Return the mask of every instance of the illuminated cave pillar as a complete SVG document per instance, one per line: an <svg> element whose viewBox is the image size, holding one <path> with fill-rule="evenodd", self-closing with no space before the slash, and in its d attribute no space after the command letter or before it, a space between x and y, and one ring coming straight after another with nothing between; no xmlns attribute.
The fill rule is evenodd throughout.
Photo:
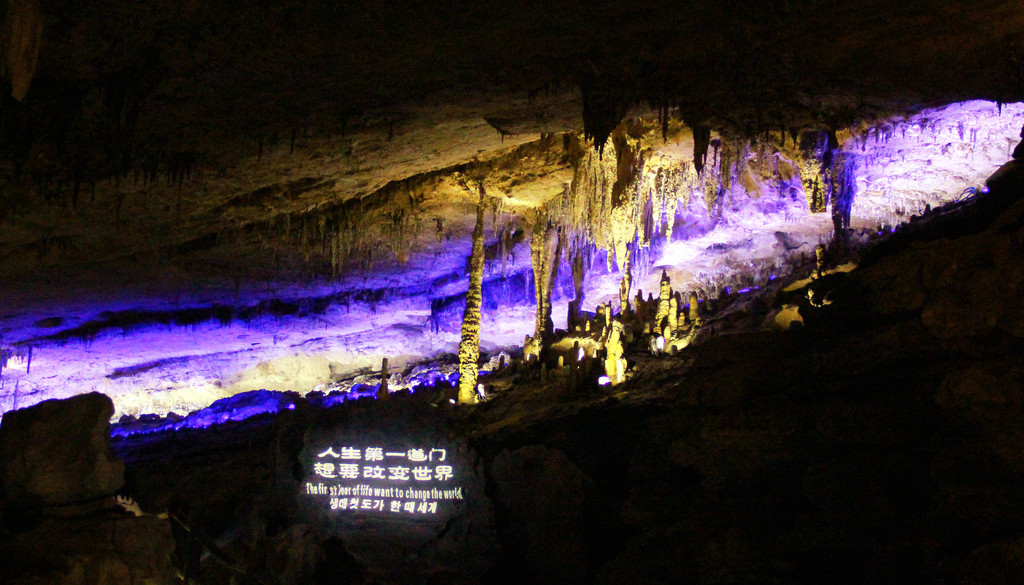
<svg viewBox="0 0 1024 585"><path fill-rule="evenodd" d="M625 335L623 325L619 319L615 319L609 323L607 339L605 343L606 356L604 362L605 372L611 385L617 385L625 380L626 361L623 357L624 350L623 345Z"/></svg>
<svg viewBox="0 0 1024 585"><path fill-rule="evenodd" d="M476 390L479 368L480 328L482 297L482 283L484 267L484 248L483 244L484 218L484 191L481 185L475 226L472 238L472 252L470 262L470 274L459 349L459 370L460 374L458 400L460 404L471 404L476 402Z"/></svg>
<svg viewBox="0 0 1024 585"><path fill-rule="evenodd" d="M663 272L660 283L660 291L655 320L654 333L660 335L667 326L667 321L669 317L670 301L672 295L670 279L667 274L667 271L663 270ZM666 337L669 337L666 331Z"/></svg>
<svg viewBox="0 0 1024 585"><path fill-rule="evenodd" d="M829 186L832 155L829 134L822 131L812 130L801 133L799 140L799 162L801 179L811 213L820 213L826 211Z"/></svg>
<svg viewBox="0 0 1024 585"><path fill-rule="evenodd" d="M573 300L569 302L568 308L567 323L570 331L575 330L575 327L583 324L582 305L585 298L584 287L585 269L584 256L582 251L577 250L573 257L572 266L572 274L574 290L574 296Z"/></svg>
<svg viewBox="0 0 1024 585"><path fill-rule="evenodd" d="M540 211L534 229L531 242L531 258L534 276L535 290L537 305L535 332L534 339L543 342L549 340L553 331L553 323L551 317L551 287L557 272L557 266L560 254L559 237L557 231L548 225L545 211Z"/></svg>
<svg viewBox="0 0 1024 585"><path fill-rule="evenodd" d="M834 244L842 249L846 243L846 237L850 222L853 201L856 193L855 161L853 157L846 154L837 149L834 160L834 168L832 174L830 201L832 208L832 218L834 229Z"/></svg>

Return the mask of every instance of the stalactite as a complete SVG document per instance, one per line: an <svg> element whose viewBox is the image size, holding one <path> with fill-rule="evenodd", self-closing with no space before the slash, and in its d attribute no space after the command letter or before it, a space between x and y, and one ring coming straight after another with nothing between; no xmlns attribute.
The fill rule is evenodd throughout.
<svg viewBox="0 0 1024 585"><path fill-rule="evenodd" d="M42 39L44 16L37 0L8 0L6 4L2 40L3 62L2 78L9 82L11 87L10 95L19 102L25 97L35 72Z"/></svg>
<svg viewBox="0 0 1024 585"><path fill-rule="evenodd" d="M586 140L592 141L595 150L598 154L599 159L603 157L603 152L608 138L626 115L627 107L627 101L621 93L624 86L620 81L601 74L594 69L591 76L590 71L581 84L581 96L583 103L583 114L584 136Z"/></svg>
<svg viewBox="0 0 1024 585"><path fill-rule="evenodd" d="M470 273L461 333L461 340L459 348L459 370L460 374L458 400L460 404L476 403L476 390L479 368L480 328L482 297L482 285L484 266L484 219L485 209L484 202L485 194L481 184L480 189L480 199L477 206L476 222L472 238L472 252L470 260Z"/></svg>
<svg viewBox="0 0 1024 585"><path fill-rule="evenodd" d="M692 127L693 131L694 141L693 161L697 174L701 174L706 164L706 158L708 149L710 142L710 128L706 126L698 126Z"/></svg>

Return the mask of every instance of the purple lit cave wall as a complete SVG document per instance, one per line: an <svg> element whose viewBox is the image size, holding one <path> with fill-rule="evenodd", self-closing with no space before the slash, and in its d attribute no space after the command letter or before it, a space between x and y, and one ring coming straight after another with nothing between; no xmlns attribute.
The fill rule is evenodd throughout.
<svg viewBox="0 0 1024 585"><path fill-rule="evenodd" d="M600 303L616 303L626 253L630 259L634 296L638 290L657 296L660 274L666 270L677 290L695 290L700 298L716 298L720 291L753 288L813 258L815 246L831 240L836 220L847 227L851 246L861 246L929 209L969 196L1010 154L1024 116L1021 106L977 101L951 105L840 132L842 146L831 153L825 132L794 137L778 133L730 147L716 137L708 148L706 173L699 179L691 163L693 141L684 127L666 141L636 142L643 159L635 162L629 186L636 204L616 207L613 198L617 145L609 144L605 158L583 153L557 196L547 203L547 221L561 232L551 294L556 328L565 328L569 302L574 298L573 263L583 270L583 311L594 312ZM464 304L468 243L444 236L434 250L413 251L405 264L382 265L356 279L343 277L307 284L232 282L225 289L218 283L165 293L159 285L93 294L99 284L81 283L72 301L45 283L27 281L11 287L4 324L0 406L5 410L89 391L101 391L113 397L117 415L185 415L240 392L259 390L298 392L328 391L362 373L378 371L382 358L388 358L394 371L455 352ZM525 335L532 335L536 301L527 214L511 206L488 214L482 341L487 352L520 346ZM846 168L839 201L815 200L827 187L817 179L825 165L841 159Z"/></svg>

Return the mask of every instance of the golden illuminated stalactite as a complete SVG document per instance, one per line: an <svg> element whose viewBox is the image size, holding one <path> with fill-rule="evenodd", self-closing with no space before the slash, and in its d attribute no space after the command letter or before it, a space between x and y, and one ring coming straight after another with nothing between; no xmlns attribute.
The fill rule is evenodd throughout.
<svg viewBox="0 0 1024 585"><path fill-rule="evenodd" d="M36 69L41 42L44 18L38 0L5 0L2 45L3 56L2 67L2 77L10 83L12 97L19 102L25 97Z"/></svg>
<svg viewBox="0 0 1024 585"><path fill-rule="evenodd" d="M482 297L482 283L484 267L484 247L483 243L484 227L484 191L481 185L475 226L472 238L472 252L470 262L470 275L463 320L459 350L459 368L460 374L458 400L460 404L471 404L476 402L476 390L479 368L480 328Z"/></svg>
<svg viewBox="0 0 1024 585"><path fill-rule="evenodd" d="M825 164L826 155L829 137L823 132L814 130L802 133L799 140L799 150L796 154L799 162L800 177L811 213L820 213L826 211L830 168L829 170Z"/></svg>
<svg viewBox="0 0 1024 585"><path fill-rule="evenodd" d="M620 283L619 295L620 305L620 311L622 315L626 315L630 312L629 301L629 294L631 286L631 265L629 253L627 251L623 265L623 276Z"/></svg>
<svg viewBox="0 0 1024 585"><path fill-rule="evenodd" d="M666 216L666 241L671 243L673 236L677 204L678 200L675 198L671 198L666 201L665 218Z"/></svg>

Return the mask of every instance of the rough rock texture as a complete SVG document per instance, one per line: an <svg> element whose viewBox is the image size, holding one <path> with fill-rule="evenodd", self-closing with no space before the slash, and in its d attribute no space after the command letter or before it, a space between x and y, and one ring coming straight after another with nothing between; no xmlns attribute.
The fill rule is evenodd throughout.
<svg viewBox="0 0 1024 585"><path fill-rule="evenodd" d="M171 536L170 521L152 516L138 516L116 513L85 518L65 519L48 519L28 530L0 540L0 580L7 585L167 585L179 582L170 561L175 544Z"/></svg>
<svg viewBox="0 0 1024 585"><path fill-rule="evenodd" d="M0 477L2 481L4 501L13 506L56 506L79 503L111 496L123 485L123 463L111 459L109 449L109 422L114 406L106 395L91 393L64 400L45 401L34 406L7 414L0 425Z"/></svg>
<svg viewBox="0 0 1024 585"><path fill-rule="evenodd" d="M1019 301L1024 292L1024 202L1019 202L978 237L916 244L901 257L886 259L865 269L851 285L862 284L860 293L868 295L863 301L875 304L879 313L887 316L905 312L919 312L922 324L936 337L948 339L984 335L999 331L1018 337L1024 336L1024 308Z"/></svg>
<svg viewBox="0 0 1024 585"><path fill-rule="evenodd" d="M590 480L562 451L534 445L500 453L491 465L490 474L495 486L495 499L503 508L503 554L507 564L498 569L503 579L518 580L522 582L575 584L584 582L588 570L584 539L584 505Z"/></svg>
<svg viewBox="0 0 1024 585"><path fill-rule="evenodd" d="M984 546L972 551L962 565L960 583L964 585L1007 585L1018 582L1024 569L1024 538L1015 538L1001 541Z"/></svg>

